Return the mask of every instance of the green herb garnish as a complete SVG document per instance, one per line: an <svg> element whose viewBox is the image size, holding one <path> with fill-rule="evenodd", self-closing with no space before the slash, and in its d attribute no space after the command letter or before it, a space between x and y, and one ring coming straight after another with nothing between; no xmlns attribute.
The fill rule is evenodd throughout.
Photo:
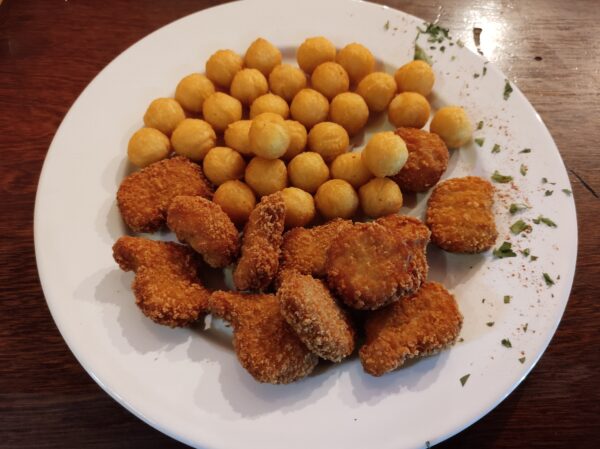
<svg viewBox="0 0 600 449"><path fill-rule="evenodd" d="M543 223L550 227L557 227L557 224L550 219L541 215L537 218L532 220L535 224L538 224Z"/></svg>
<svg viewBox="0 0 600 449"><path fill-rule="evenodd" d="M554 280L549 276L549 274L544 272L543 275L543 277L547 286L550 286L555 284Z"/></svg>
<svg viewBox="0 0 600 449"><path fill-rule="evenodd" d="M530 258L531 261L536 261L538 258L538 256L531 255Z"/></svg>
<svg viewBox="0 0 600 449"><path fill-rule="evenodd" d="M479 121L477 125L477 128L475 129L480 130L483 128L484 124L484 122L483 121Z"/></svg>
<svg viewBox="0 0 600 449"><path fill-rule="evenodd" d="M483 138L475 138L474 141L479 147L482 147L484 144L485 143L485 139Z"/></svg>
<svg viewBox="0 0 600 449"><path fill-rule="evenodd" d="M522 364L526 361L526 357L522 357L518 359L521 364Z"/></svg>
<svg viewBox="0 0 600 449"><path fill-rule="evenodd" d="M512 245L510 242L504 241L500 247L493 250L493 255L498 258L512 257L516 257L516 253L512 250Z"/></svg>
<svg viewBox="0 0 600 449"><path fill-rule="evenodd" d="M501 342L501 344L507 348L512 348L512 345L509 339L502 339Z"/></svg>
<svg viewBox="0 0 600 449"><path fill-rule="evenodd" d="M432 65L431 59L419 45L415 44L414 60L421 60L425 62L430 65Z"/></svg>
<svg viewBox="0 0 600 449"><path fill-rule="evenodd" d="M485 76L487 72L487 67L484 65L482 72L482 76ZM487 65L487 62L486 63Z"/></svg>
<svg viewBox="0 0 600 449"><path fill-rule="evenodd" d="M513 234L517 235L524 231L529 231L531 230L531 226L527 224L521 219L520 219L514 223L510 226L510 230Z"/></svg>
<svg viewBox="0 0 600 449"><path fill-rule="evenodd" d="M530 208L526 205L521 203L512 203L509 208L509 212L513 215L522 210L524 210Z"/></svg>
<svg viewBox="0 0 600 449"><path fill-rule="evenodd" d="M526 176L528 169L527 165L523 164L521 164L520 168L520 172L522 176Z"/></svg>
<svg viewBox="0 0 600 449"><path fill-rule="evenodd" d="M551 196L553 193L553 191L551 190L546 190L545 192L545 196Z"/></svg>
<svg viewBox="0 0 600 449"><path fill-rule="evenodd" d="M491 151L493 153L499 153L501 148L499 144L494 144L494 145Z"/></svg>
<svg viewBox="0 0 600 449"><path fill-rule="evenodd" d="M511 300L511 296L509 295L505 295L503 299L503 300L505 304L509 304Z"/></svg>
<svg viewBox="0 0 600 449"><path fill-rule="evenodd" d="M568 189L562 189L562 192L566 194L567 196L571 196L572 195L572 191Z"/></svg>
<svg viewBox="0 0 600 449"><path fill-rule="evenodd" d="M523 326L523 331L526 332L527 332L528 327L528 323L525 323Z"/></svg>
<svg viewBox="0 0 600 449"><path fill-rule="evenodd" d="M526 148L522 150L518 153L530 153L532 150L530 148Z"/></svg>
<svg viewBox="0 0 600 449"><path fill-rule="evenodd" d="M474 77L475 79L480 77L480 74L478 73L474 73L473 75L473 79Z"/></svg>
<svg viewBox="0 0 600 449"><path fill-rule="evenodd" d="M509 81L507 80L505 80L505 84L504 88L503 95L504 100L508 100L508 99L513 91L513 89Z"/></svg>
<svg viewBox="0 0 600 449"><path fill-rule="evenodd" d="M492 327L495 323L492 321L493 322L488 322L485 324L489 327Z"/></svg>
<svg viewBox="0 0 600 449"><path fill-rule="evenodd" d="M467 374L463 376L460 379L461 386L465 387L463 386L465 385L467 381L470 376L470 374Z"/></svg>
<svg viewBox="0 0 600 449"><path fill-rule="evenodd" d="M527 248L523 250L521 251L520 252L526 257L528 257L530 254L530 250L531 249Z"/></svg>
<svg viewBox="0 0 600 449"><path fill-rule="evenodd" d="M389 30L390 26L390 22L388 19L384 25L384 30L387 30L385 31Z"/></svg>
<svg viewBox="0 0 600 449"><path fill-rule="evenodd" d="M541 180L542 184L548 183L548 179L545 177L544 176Z"/></svg>
<svg viewBox="0 0 600 449"><path fill-rule="evenodd" d="M508 175L504 175L500 174L496 169L491 177L492 180L498 183L507 183L513 180L513 177Z"/></svg>
<svg viewBox="0 0 600 449"><path fill-rule="evenodd" d="M441 43L445 39L450 39L449 33L449 29L445 28L433 23L428 23L425 30L418 28L419 33L425 34L429 34L428 42L436 42Z"/></svg>

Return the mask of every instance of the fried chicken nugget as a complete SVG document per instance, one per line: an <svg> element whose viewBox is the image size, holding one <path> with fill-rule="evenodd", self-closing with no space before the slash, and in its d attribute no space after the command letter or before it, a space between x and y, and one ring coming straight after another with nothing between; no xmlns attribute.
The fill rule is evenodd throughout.
<svg viewBox="0 0 600 449"><path fill-rule="evenodd" d="M433 242L438 246L446 251L460 253L478 253L488 250L493 246L498 235L492 209L494 188L487 180L477 177L469 176L469 177L449 179L436 186L429 200L426 213L426 224L431 229Z"/></svg>
<svg viewBox="0 0 600 449"><path fill-rule="evenodd" d="M447 146L439 136L421 129L400 127L396 130L396 134L400 136L406 143L409 155L406 163L398 174L391 177L399 186L402 191L422 192L426 191L437 183L447 168L449 159L449 154Z"/></svg>
<svg viewBox="0 0 600 449"><path fill-rule="evenodd" d="M210 293L203 286L197 276L197 268L194 251L190 248L176 243L155 241L138 237L123 236L113 246L113 257L122 270L136 272L132 287L137 304L144 314L157 323L173 327L187 325L197 320L207 312Z"/></svg>
<svg viewBox="0 0 600 449"><path fill-rule="evenodd" d="M278 192L264 197L251 213L244 230L240 259L233 275L234 284L238 290L262 290L268 287L278 271L280 250L284 226L285 212L285 205L282 194Z"/></svg>
<svg viewBox="0 0 600 449"><path fill-rule="evenodd" d="M294 271L286 271L281 286L277 292L277 296L283 317L294 330L304 344L315 354L324 359L334 362L339 362L353 352L355 345L355 331L348 315L337 303L325 284L309 275L304 275Z"/></svg>
<svg viewBox="0 0 600 449"><path fill-rule="evenodd" d="M405 298L370 314L365 323L366 341L359 351L359 357L365 371L374 376L380 376L403 365L406 359L435 354L455 342L461 329L463 318L454 297L440 284L435 282L426 282L413 296Z"/></svg>
<svg viewBox="0 0 600 449"><path fill-rule="evenodd" d="M117 203L123 219L133 232L155 232L164 224L168 206L174 197L180 195L200 196L211 199L213 192L212 187L205 177L200 166L181 156L177 156L154 163L137 172L131 174L122 181L117 193Z"/></svg>
<svg viewBox="0 0 600 449"><path fill-rule="evenodd" d="M279 302L276 296L272 294L245 294L234 292L217 291L210 296L210 309L213 314L231 323L234 331L233 338L233 343L236 354L243 367L259 382L277 384L286 384L300 379L310 374L318 363L318 358L310 352L284 319L280 312Z"/></svg>
<svg viewBox="0 0 600 449"><path fill-rule="evenodd" d="M178 196L173 199L168 209L167 218L167 225L177 236L180 241L186 242L203 257L206 263L215 268L222 268L231 264L237 256L239 249L239 234L234 224L218 204L199 196Z"/></svg>

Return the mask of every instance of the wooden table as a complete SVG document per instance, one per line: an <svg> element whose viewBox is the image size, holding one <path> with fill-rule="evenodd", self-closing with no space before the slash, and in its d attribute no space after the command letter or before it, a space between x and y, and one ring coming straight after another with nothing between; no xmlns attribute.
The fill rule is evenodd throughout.
<svg viewBox="0 0 600 449"><path fill-rule="evenodd" d="M115 56L148 33L176 19L220 2L207 0L151 1L127 2L120 0L106 0L102 2L4 0L0 6L0 189L2 201L0 272L0 447L41 447L64 448L109 447L183 447L127 412L99 388L74 359L52 321L38 280L33 245L33 207L38 177L50 142L65 113L86 85ZM382 2L432 21L441 10L441 21L473 49L472 27L482 27L481 46L483 52L523 90L542 117L558 144L572 180L580 227L578 265L571 298L561 324L545 355L522 385L489 415L439 447L499 448L504 447L600 448L600 309L597 298L600 285L600 200L594 190L600 193L600 46L596 43L600 32L600 9L594 0L512 2L507 0L440 0L436 2L398 0Z"/></svg>

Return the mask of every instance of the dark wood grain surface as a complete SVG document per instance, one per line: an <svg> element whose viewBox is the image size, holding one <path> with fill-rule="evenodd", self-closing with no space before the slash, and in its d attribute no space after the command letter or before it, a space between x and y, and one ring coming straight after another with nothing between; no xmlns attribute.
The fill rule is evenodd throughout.
<svg viewBox="0 0 600 449"><path fill-rule="evenodd" d="M57 330L47 308L37 274L33 242L33 209L38 177L50 142L65 113L90 80L115 56L148 33L176 19L217 3L206 0L142 1L3 0L0 5L0 187L2 217L0 223L0 448L183 447L128 413L99 388L76 361ZM543 118L560 149L572 180L579 224L579 248L576 277L566 313L548 349L528 378L497 408L473 426L439 446L446 448L562 447L600 448L600 313L600 200L595 192L600 193L600 49L600 6L596 0L546 1L469 0L399 1L381 2L432 21L441 10L441 21L473 48L472 27L482 27L481 46L487 56L519 86Z"/></svg>

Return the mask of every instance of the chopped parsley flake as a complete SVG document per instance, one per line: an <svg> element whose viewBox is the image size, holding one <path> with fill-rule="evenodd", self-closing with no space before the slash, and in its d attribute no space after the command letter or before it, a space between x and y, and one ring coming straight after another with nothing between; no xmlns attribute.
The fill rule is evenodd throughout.
<svg viewBox="0 0 600 449"><path fill-rule="evenodd" d="M524 364L525 360L526 362L526 357L522 357L518 359L521 364Z"/></svg>
<svg viewBox="0 0 600 449"><path fill-rule="evenodd" d="M542 184L548 183L548 179L545 177L544 176L541 180Z"/></svg>
<svg viewBox="0 0 600 449"><path fill-rule="evenodd" d="M555 284L554 280L549 276L549 274L544 272L543 275L544 280L547 286L550 286Z"/></svg>
<svg viewBox="0 0 600 449"><path fill-rule="evenodd" d="M474 73L473 75L473 79L474 77L475 79L480 77L480 74L478 73Z"/></svg>
<svg viewBox="0 0 600 449"><path fill-rule="evenodd" d="M509 295L505 295L503 299L503 300L505 304L509 304L511 300L511 296Z"/></svg>
<svg viewBox="0 0 600 449"><path fill-rule="evenodd" d="M551 190L546 190L545 192L545 196L551 196L553 193L553 191Z"/></svg>
<svg viewBox="0 0 600 449"><path fill-rule="evenodd" d="M535 224L538 224L543 223L550 227L557 227L557 224L550 219L541 215L537 218L532 220Z"/></svg>
<svg viewBox="0 0 600 449"><path fill-rule="evenodd" d="M477 125L477 128L475 129L480 130L483 128L484 124L484 122L483 121L479 121Z"/></svg>
<svg viewBox="0 0 600 449"><path fill-rule="evenodd" d="M532 150L530 148L526 148L522 150L518 153L531 153Z"/></svg>
<svg viewBox="0 0 600 449"><path fill-rule="evenodd" d="M445 52L446 47L444 46L440 46L440 50L442 53Z"/></svg>
<svg viewBox="0 0 600 449"><path fill-rule="evenodd" d="M504 88L503 95L504 100L508 100L508 99L513 91L513 89L509 81L507 80L505 80L505 84Z"/></svg>
<svg viewBox="0 0 600 449"><path fill-rule="evenodd" d="M509 212L513 215L522 210L528 209L530 208L526 205L521 203L512 203L509 208Z"/></svg>
<svg viewBox="0 0 600 449"><path fill-rule="evenodd" d="M499 153L501 148L499 144L494 144L494 145L491 151L493 153Z"/></svg>
<svg viewBox="0 0 600 449"><path fill-rule="evenodd" d="M524 231L529 231L531 230L531 226L527 224L521 219L520 219L514 223L510 226L510 230L513 234L517 235Z"/></svg>
<svg viewBox="0 0 600 449"><path fill-rule="evenodd" d="M489 327L491 327L495 324L492 320L491 322L487 322L486 325Z"/></svg>
<svg viewBox="0 0 600 449"><path fill-rule="evenodd" d="M414 60L421 60L425 62L430 65L432 65L431 59L429 57L425 52L419 45L415 44Z"/></svg>
<svg viewBox="0 0 600 449"><path fill-rule="evenodd" d="M390 22L388 19L384 25L384 30L387 30L385 31L389 30L390 26Z"/></svg>
<svg viewBox="0 0 600 449"><path fill-rule="evenodd" d="M568 189L562 189L562 192L566 194L567 196L571 196L572 195L572 191Z"/></svg>
<svg viewBox="0 0 600 449"><path fill-rule="evenodd" d="M428 23L425 30L418 28L419 33L427 34L429 35L428 42L436 42L441 43L445 39L451 39L449 35L449 28L444 28L436 24Z"/></svg>
<svg viewBox="0 0 600 449"><path fill-rule="evenodd" d="M487 72L487 67L484 65L482 72L482 76L485 76ZM487 62L486 63L487 65Z"/></svg>
<svg viewBox="0 0 600 449"><path fill-rule="evenodd" d="M513 180L513 177L508 175L504 175L500 174L497 170L492 174L491 179L494 181L498 183L507 183Z"/></svg>
<svg viewBox="0 0 600 449"><path fill-rule="evenodd" d="M530 254L530 250L531 249L527 248L523 250L521 251L520 252L526 257L528 257Z"/></svg>
<svg viewBox="0 0 600 449"><path fill-rule="evenodd" d="M470 376L470 374L467 374L463 376L460 379L461 386L465 387L463 386L465 385L467 381Z"/></svg>
<svg viewBox="0 0 600 449"><path fill-rule="evenodd" d="M528 169L527 165L523 164L521 164L520 168L520 172L522 176L526 176Z"/></svg>
<svg viewBox="0 0 600 449"><path fill-rule="evenodd" d="M464 42L460 39L458 39L456 43L459 47L463 48L465 46Z"/></svg>
<svg viewBox="0 0 600 449"><path fill-rule="evenodd" d="M512 344L511 344L510 340L505 338L501 340L501 344L507 348L512 348Z"/></svg>
<svg viewBox="0 0 600 449"><path fill-rule="evenodd" d="M485 139L483 138L475 138L474 141L479 147L482 147L484 144L485 143Z"/></svg>
<svg viewBox="0 0 600 449"><path fill-rule="evenodd" d="M500 247L493 250L493 255L498 258L512 257L516 257L516 253L512 250L512 245L509 241L504 241Z"/></svg>
<svg viewBox="0 0 600 449"><path fill-rule="evenodd" d="M531 255L530 258L531 261L536 261L538 258L538 256Z"/></svg>
<svg viewBox="0 0 600 449"><path fill-rule="evenodd" d="M527 332L528 327L528 323L525 323L523 326L523 331L526 332Z"/></svg>
<svg viewBox="0 0 600 449"><path fill-rule="evenodd" d="M453 55L451 58L451 61L454 61L456 58L457 57ZM452 45L452 44L453 43L449 44Z"/></svg>

